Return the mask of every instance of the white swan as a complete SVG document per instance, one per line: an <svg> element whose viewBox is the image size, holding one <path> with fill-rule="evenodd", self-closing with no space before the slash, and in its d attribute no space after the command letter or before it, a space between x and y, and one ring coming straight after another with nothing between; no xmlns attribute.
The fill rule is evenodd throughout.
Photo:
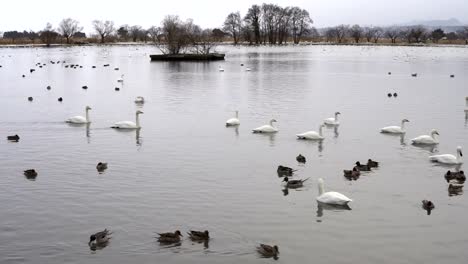
<svg viewBox="0 0 468 264"><path fill-rule="evenodd" d="M345 205L352 201L353 200L340 193L336 192L325 192L324 189L324 182L322 178L319 178L318 181L319 196L315 199L318 201L322 203L328 204L341 205Z"/></svg>
<svg viewBox="0 0 468 264"><path fill-rule="evenodd" d="M137 111L136 112L136 123L135 123L131 121L123 121L117 122L110 128L123 129L137 129L141 128L139 121L139 115L144 113L143 112L139 110Z"/></svg>
<svg viewBox="0 0 468 264"><path fill-rule="evenodd" d="M124 82L124 73L123 75L122 73L121 78L120 78L116 81L122 83Z"/></svg>
<svg viewBox="0 0 468 264"><path fill-rule="evenodd" d="M328 118L324 120L324 124L328 125L332 125L336 126L339 125L338 116L338 115L342 114L339 112L335 112L335 117Z"/></svg>
<svg viewBox="0 0 468 264"><path fill-rule="evenodd" d="M462 150L462 149L459 145L457 148L457 156L450 154L434 155L429 157L429 160L435 162L446 164L454 164L452 165L462 164L463 162L461 159L462 155L463 157Z"/></svg>
<svg viewBox="0 0 468 264"><path fill-rule="evenodd" d="M136 97L136 98L134 102L138 104L144 104L145 101L144 98L145 97L140 96Z"/></svg>
<svg viewBox="0 0 468 264"><path fill-rule="evenodd" d="M218 67L219 71L220 72L224 72L224 69L220 66Z"/></svg>
<svg viewBox="0 0 468 264"><path fill-rule="evenodd" d="M434 129L432 129L430 135L422 135L412 139L411 138L412 144L416 144L433 145L438 144L439 142L435 137L435 135L439 135L438 131Z"/></svg>
<svg viewBox="0 0 468 264"><path fill-rule="evenodd" d="M85 109L85 117L81 116L75 116L70 118L66 120L67 123L80 124L85 124L90 123L89 115L88 111L92 109L88 106L86 106Z"/></svg>
<svg viewBox="0 0 468 264"><path fill-rule="evenodd" d="M279 131L276 127L273 126L273 122L278 122L274 119L271 119L269 125L260 126L260 127L253 129L253 133L275 133Z"/></svg>
<svg viewBox="0 0 468 264"><path fill-rule="evenodd" d="M322 132L323 128L326 125L322 124L319 126L319 130L318 134L316 131L309 131L304 133L298 134L295 135L299 138L298 139L318 140L320 140L324 139Z"/></svg>
<svg viewBox="0 0 468 264"><path fill-rule="evenodd" d="M410 121L406 119L403 119L401 122L401 127L399 126L390 126L382 128L381 129L381 133L386 133L399 134L403 134L407 132L404 129L404 125L407 121L408 122Z"/></svg>
<svg viewBox="0 0 468 264"><path fill-rule="evenodd" d="M240 125L240 120L238 118L238 111L236 110L235 112L236 114L234 118L231 118L226 121L226 126L235 126Z"/></svg>

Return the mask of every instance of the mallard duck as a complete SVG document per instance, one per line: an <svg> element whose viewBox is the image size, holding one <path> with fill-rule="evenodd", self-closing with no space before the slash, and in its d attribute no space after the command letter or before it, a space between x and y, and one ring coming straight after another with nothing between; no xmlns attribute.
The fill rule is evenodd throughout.
<svg viewBox="0 0 468 264"><path fill-rule="evenodd" d="M208 230L202 231L195 231L191 230L188 234L190 238L190 239L198 241L204 240L208 240L210 239Z"/></svg>
<svg viewBox="0 0 468 264"><path fill-rule="evenodd" d="M92 247L100 246L104 246L109 242L110 236L113 233L106 229L104 230L91 235L90 237L90 241L88 243L89 246Z"/></svg>
<svg viewBox="0 0 468 264"><path fill-rule="evenodd" d="M47 90L51 90L51 86L47 86L46 88Z"/></svg>
<svg viewBox="0 0 468 264"><path fill-rule="evenodd" d="M367 166L371 168L376 167L380 166L379 165L379 162L375 161L371 159L368 159Z"/></svg>
<svg viewBox="0 0 468 264"><path fill-rule="evenodd" d="M399 95L395 92L394 94L393 92L393 96L396 97Z"/></svg>
<svg viewBox="0 0 468 264"><path fill-rule="evenodd" d="M303 187L303 183L309 179L309 178L302 180L303 179L295 180L289 180L288 176L287 178L286 176L283 181L284 182L286 182L286 187L289 188L298 188Z"/></svg>
<svg viewBox="0 0 468 264"><path fill-rule="evenodd" d="M417 73L414 73L410 75L413 77L417 77Z"/></svg>
<svg viewBox="0 0 468 264"><path fill-rule="evenodd" d="M33 178L37 176L39 174L33 169L29 169L24 171L24 175L28 178Z"/></svg>
<svg viewBox="0 0 468 264"><path fill-rule="evenodd" d="M456 180L462 183L466 180L466 176L464 175L464 171L455 172L451 172L449 169L445 175L445 178L447 182L451 181L452 180Z"/></svg>
<svg viewBox="0 0 468 264"><path fill-rule="evenodd" d="M423 199L422 204L423 209L427 210L431 210L435 208L434 204L432 204L434 203L428 200L424 200Z"/></svg>
<svg viewBox="0 0 468 264"><path fill-rule="evenodd" d="M96 169L100 172L101 172L107 169L108 167L107 163L99 162L96 167Z"/></svg>
<svg viewBox="0 0 468 264"><path fill-rule="evenodd" d="M346 178L357 179L360 175L360 171L355 167L351 170L344 170L343 173L344 171L344 175Z"/></svg>
<svg viewBox="0 0 468 264"><path fill-rule="evenodd" d="M173 243L180 242L180 238L182 235L180 231L178 230L177 229L174 233L170 232L164 233L158 233L159 237L157 240L158 242L165 243Z"/></svg>
<svg viewBox="0 0 468 264"><path fill-rule="evenodd" d="M388 93L387 95L388 97L392 97L392 93Z"/></svg>
<svg viewBox="0 0 468 264"><path fill-rule="evenodd" d="M272 246L264 244L260 244L257 248L257 252L264 257L277 257L279 253L279 250L277 245Z"/></svg>
<svg viewBox="0 0 468 264"><path fill-rule="evenodd" d="M7 136L7 140L12 141L18 142L20 138L17 134L12 136Z"/></svg>
<svg viewBox="0 0 468 264"><path fill-rule="evenodd" d="M35 70L36 69L30 69L30 73L33 73Z"/></svg>
<svg viewBox="0 0 468 264"><path fill-rule="evenodd" d="M119 87L115 87L115 91L120 91L120 88Z"/></svg>
<svg viewBox="0 0 468 264"><path fill-rule="evenodd" d="M82 89L88 89L88 86L84 85L86 86L82 86Z"/></svg>
<svg viewBox="0 0 468 264"><path fill-rule="evenodd" d="M456 76L453 74L451 74L450 77L453 78Z"/></svg>
<svg viewBox="0 0 468 264"><path fill-rule="evenodd" d="M357 169L360 171L371 171L371 167L367 165L363 165L358 161L354 164L357 166L353 167Z"/></svg>
<svg viewBox="0 0 468 264"><path fill-rule="evenodd" d="M63 100L62 96L61 98L60 96L58 99L59 102L62 102Z"/></svg>
<svg viewBox="0 0 468 264"><path fill-rule="evenodd" d="M292 175L295 170L292 169L292 168L280 165L279 165L277 169L277 172L280 174L285 174Z"/></svg>
<svg viewBox="0 0 468 264"><path fill-rule="evenodd" d="M296 158L297 161L301 163L306 163L306 159L303 155L299 154Z"/></svg>
<svg viewBox="0 0 468 264"><path fill-rule="evenodd" d="M28 101L33 101L33 97L28 97Z"/></svg>

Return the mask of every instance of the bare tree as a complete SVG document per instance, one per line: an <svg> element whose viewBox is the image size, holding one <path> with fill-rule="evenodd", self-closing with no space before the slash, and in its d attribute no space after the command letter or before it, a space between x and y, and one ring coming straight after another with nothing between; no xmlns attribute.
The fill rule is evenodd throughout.
<svg viewBox="0 0 468 264"><path fill-rule="evenodd" d="M212 29L208 29L202 30L197 26L193 28L195 29L192 34L195 38L195 40L193 44L193 51L198 54L210 54L210 53L214 48L216 46L215 41L216 43L215 38L212 33Z"/></svg>
<svg viewBox="0 0 468 264"><path fill-rule="evenodd" d="M406 42L410 44L411 42L412 44L412 40L413 38L412 33L410 28L404 28L399 31L399 37L400 37L405 40L406 40Z"/></svg>
<svg viewBox="0 0 468 264"><path fill-rule="evenodd" d="M57 39L58 35L58 33L53 30L52 24L48 23L47 23L46 27L40 32L40 38L42 42L46 44L48 47Z"/></svg>
<svg viewBox="0 0 468 264"><path fill-rule="evenodd" d="M336 28L334 27L330 28L328 28L325 32L324 36L325 36L327 42L331 42L335 39L337 34L336 32Z"/></svg>
<svg viewBox="0 0 468 264"><path fill-rule="evenodd" d="M304 9L300 9L299 7L293 7L291 11L292 15L291 22L291 29L294 43L297 44L300 42L301 37L305 34L307 34L310 29L313 22L308 11Z"/></svg>
<svg viewBox="0 0 468 264"><path fill-rule="evenodd" d="M393 28L387 28L385 32L385 36L389 38L393 44L395 44L397 39L399 36L399 32L397 28L391 27Z"/></svg>
<svg viewBox="0 0 468 264"><path fill-rule="evenodd" d="M246 16L244 17L244 21L246 25L244 29L244 32L248 30L252 31L253 33L253 37L256 44L259 44L261 41L260 21L261 17L261 11L260 6L256 5L252 5L247 12Z"/></svg>
<svg viewBox="0 0 468 264"><path fill-rule="evenodd" d="M61 21L58 28L58 33L60 33L64 38L65 36L67 44L70 44L70 39L72 38L74 34L82 30L83 28L79 26L79 22L75 20L70 18L66 18Z"/></svg>
<svg viewBox="0 0 468 264"><path fill-rule="evenodd" d="M340 26L336 26L334 31L336 40L338 43L342 43L347 34L349 30L349 26L347 25L338 25Z"/></svg>
<svg viewBox="0 0 468 264"><path fill-rule="evenodd" d="M468 26L464 26L463 28L458 31L457 30L457 35L462 39L465 41L465 45L468 45Z"/></svg>
<svg viewBox="0 0 468 264"><path fill-rule="evenodd" d="M362 28L359 25L355 24L357 25L353 25L350 29L350 35L355 41L355 43L359 43L360 38L361 39L363 32Z"/></svg>
<svg viewBox="0 0 468 264"><path fill-rule="evenodd" d="M373 34L372 39L374 43L377 43L379 39L383 36L384 32L382 28L378 27L375 27L374 30Z"/></svg>
<svg viewBox="0 0 468 264"><path fill-rule="evenodd" d="M95 30L99 35L101 38L101 43L105 43L105 38L114 33L115 29L114 28L114 22L112 21L106 21L104 22L100 20L94 20L92 23Z"/></svg>
<svg viewBox="0 0 468 264"><path fill-rule="evenodd" d="M445 37L446 34L445 33L442 29L438 28L438 29L432 31L431 34L432 41L435 43L438 43L440 39L441 40L444 36Z"/></svg>
<svg viewBox="0 0 468 264"><path fill-rule="evenodd" d="M225 20L223 29L225 30L223 31L230 33L233 38L234 44L235 45L239 44L238 43L242 27L242 22L241 17L239 12L235 12L237 13L230 13Z"/></svg>
<svg viewBox="0 0 468 264"><path fill-rule="evenodd" d="M161 41L161 37L162 29L160 27L152 26L147 31L151 39L154 43L160 43Z"/></svg>
<svg viewBox="0 0 468 264"><path fill-rule="evenodd" d="M189 47L191 43L190 39L188 35L188 29L190 26L190 21L185 22L181 21L179 17L174 15L168 15L162 22L162 34L165 40L165 45L159 45L160 50L165 54L173 54L171 55L179 54L185 52Z"/></svg>
<svg viewBox="0 0 468 264"><path fill-rule="evenodd" d="M422 41L425 36L426 30L423 26L416 26L410 30L411 37L418 43Z"/></svg>
<svg viewBox="0 0 468 264"><path fill-rule="evenodd" d="M129 32L131 37L134 43L135 42L136 42L139 37L141 36L142 32L142 27L137 25L130 27Z"/></svg>

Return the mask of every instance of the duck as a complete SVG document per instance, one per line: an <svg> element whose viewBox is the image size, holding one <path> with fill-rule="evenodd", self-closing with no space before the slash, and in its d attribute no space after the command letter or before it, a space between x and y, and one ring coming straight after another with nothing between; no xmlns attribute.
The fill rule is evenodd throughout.
<svg viewBox="0 0 468 264"><path fill-rule="evenodd" d="M439 142L435 137L435 135L439 135L438 131L434 129L432 129L430 133L430 135L422 135L415 138L411 139L412 144L417 145L434 145L439 144Z"/></svg>
<svg viewBox="0 0 468 264"><path fill-rule="evenodd" d="M461 146L458 146L456 152L457 150L457 156L451 154L447 154L435 155L429 157L429 160L433 162L451 165L456 165L461 164L464 162L460 159L463 157L462 150Z"/></svg>
<svg viewBox="0 0 468 264"><path fill-rule="evenodd" d="M396 97L399 95L395 92L394 94L393 92L393 96Z"/></svg>
<svg viewBox="0 0 468 264"><path fill-rule="evenodd" d="M104 230L91 235L88 244L91 247L101 246L105 246L109 241L111 237L112 232L110 232L110 231L106 229Z"/></svg>
<svg viewBox="0 0 468 264"><path fill-rule="evenodd" d="M33 178L37 176L39 174L34 170L36 169L29 169L24 171L24 175L29 178Z"/></svg>
<svg viewBox="0 0 468 264"><path fill-rule="evenodd" d="M346 205L350 202L353 200L344 195L338 192L332 192L334 191L326 192L325 193L324 186L324 182L322 178L319 178L318 181L319 196L316 199L317 201L325 204L342 205Z"/></svg>
<svg viewBox="0 0 468 264"><path fill-rule="evenodd" d="M322 124L321 123L318 130L319 130L318 134L316 131L310 131L299 134L296 134L296 135L298 139L315 140L322 140L324 139L323 134L323 127L326 125Z"/></svg>
<svg viewBox="0 0 468 264"><path fill-rule="evenodd" d="M33 73L35 70L36 69L30 69L30 73ZM41 68L42 68L42 67L41 66Z"/></svg>
<svg viewBox="0 0 468 264"><path fill-rule="evenodd" d="M277 169L277 173L283 175L291 175L297 170L293 170L292 168L280 165L279 165Z"/></svg>
<svg viewBox="0 0 468 264"><path fill-rule="evenodd" d="M464 171L459 171L458 175L454 178L460 183L464 183L466 181L466 177L464 173Z"/></svg>
<svg viewBox="0 0 468 264"><path fill-rule="evenodd" d="M81 116L74 116L70 118L65 121L66 123L81 124L87 124L91 123L91 122L89 118L89 110L91 110L91 107L87 106L85 108L85 117Z"/></svg>
<svg viewBox="0 0 468 264"><path fill-rule="evenodd" d="M392 97L392 93L388 93L387 95L388 97Z"/></svg>
<svg viewBox="0 0 468 264"><path fill-rule="evenodd" d="M33 97L28 97L28 101L33 101Z"/></svg>
<svg viewBox="0 0 468 264"><path fill-rule="evenodd" d="M289 188L298 188L303 187L303 183L307 181L310 178L307 178L303 180L302 179L296 180L288 180L290 179L286 176L283 181L284 182L286 182L286 187Z"/></svg>
<svg viewBox="0 0 468 264"><path fill-rule="evenodd" d="M180 231L178 230L177 229L174 233L170 232L164 233L158 233L159 237L157 239L158 242L165 243L173 243L180 242L180 238L182 235Z"/></svg>
<svg viewBox="0 0 468 264"><path fill-rule="evenodd" d="M417 73L414 73L410 75L413 77L417 77Z"/></svg>
<svg viewBox="0 0 468 264"><path fill-rule="evenodd" d="M23 78L27 77L23 74L22 77Z"/></svg>
<svg viewBox="0 0 468 264"><path fill-rule="evenodd" d="M277 257L279 253L279 249L277 245L272 245L274 246L264 244L260 244L257 248L257 252L264 257L268 258L271 257L277 258L275 257Z"/></svg>
<svg viewBox="0 0 468 264"><path fill-rule="evenodd" d="M393 73L389 72L388 71L388 75L391 75Z"/></svg>
<svg viewBox="0 0 468 264"><path fill-rule="evenodd" d="M122 83L124 82L124 74L120 75L122 76L117 80L117 82Z"/></svg>
<svg viewBox="0 0 468 264"><path fill-rule="evenodd" d="M116 71L118 71L120 69L116 67L116 68L113 69Z"/></svg>
<svg viewBox="0 0 468 264"><path fill-rule="evenodd" d="M18 142L20 138L16 133L15 135L11 136L7 136L7 140L12 141Z"/></svg>
<svg viewBox="0 0 468 264"><path fill-rule="evenodd" d="M269 125L264 125L256 128L252 130L254 134L255 133L275 133L279 131L276 127L273 126L273 123L278 121L274 120L276 119L271 119Z"/></svg>
<svg viewBox="0 0 468 264"><path fill-rule="evenodd" d="M64 101L63 100L62 96L61 98L60 96L57 100L60 102Z"/></svg>
<svg viewBox="0 0 468 264"><path fill-rule="evenodd" d="M345 177L350 178L358 178L360 175L360 171L355 167L354 166L352 170L343 170L344 174Z"/></svg>
<svg viewBox="0 0 468 264"><path fill-rule="evenodd" d="M88 89L88 86L84 85L86 86L82 86L82 89L86 89L84 90Z"/></svg>
<svg viewBox="0 0 468 264"><path fill-rule="evenodd" d="M455 76L456 75L452 74L451 73L450 78L454 78Z"/></svg>
<svg viewBox="0 0 468 264"><path fill-rule="evenodd" d="M407 132L404 129L404 124L410 120L406 119L403 119L401 122L401 126L389 126L381 128L380 132L382 133L399 134L403 134Z"/></svg>
<svg viewBox="0 0 468 264"><path fill-rule="evenodd" d="M99 162L96 167L96 168L98 172L102 172L108 168L108 163Z"/></svg>
<svg viewBox="0 0 468 264"><path fill-rule="evenodd" d="M139 110L137 111L136 112L136 123L135 123L131 121L123 121L117 122L110 128L119 129L140 129L141 127L139 121L139 115L144 113L143 112Z"/></svg>
<svg viewBox="0 0 468 264"><path fill-rule="evenodd" d="M362 164L358 161L354 164L357 166L353 167L357 169L360 171L371 171L371 166L370 166L366 164Z"/></svg>
<svg viewBox="0 0 468 264"><path fill-rule="evenodd" d="M431 201L427 200L423 200L422 203L422 208L427 211L428 216L429 215L431 214L431 209L432 211L435 207L434 203Z"/></svg>
<svg viewBox="0 0 468 264"><path fill-rule="evenodd" d="M139 96L137 97L136 97L134 102L137 104L144 104L145 101L144 98L145 97Z"/></svg>
<svg viewBox="0 0 468 264"><path fill-rule="evenodd" d="M377 167L379 166L379 162L375 161L371 159L368 159L367 164L368 167L370 168Z"/></svg>
<svg viewBox="0 0 468 264"><path fill-rule="evenodd" d="M209 235L209 231L208 230L202 231L195 231L191 230L188 234L190 239L197 241L209 240L210 239Z"/></svg>
<svg viewBox="0 0 468 264"><path fill-rule="evenodd" d="M299 154L296 158L297 161L301 163L306 163L306 158L301 154Z"/></svg>
<svg viewBox="0 0 468 264"><path fill-rule="evenodd" d="M228 119L225 124L227 125L225 126L236 126L240 125L240 121L238 117L238 112L240 111L236 110L235 113L235 117Z"/></svg>
<svg viewBox="0 0 468 264"><path fill-rule="evenodd" d="M220 65L218 68L219 72L224 72L224 70Z"/></svg>
<svg viewBox="0 0 468 264"><path fill-rule="evenodd" d="M46 88L47 90L51 90L51 86L47 86Z"/></svg>
<svg viewBox="0 0 468 264"><path fill-rule="evenodd" d="M342 114L339 112L335 112L335 117L328 118L324 120L324 124L334 126L336 126L340 124L338 120L338 115Z"/></svg>
<svg viewBox="0 0 468 264"><path fill-rule="evenodd" d="M120 91L120 88L119 87L115 87L115 91Z"/></svg>
<svg viewBox="0 0 468 264"><path fill-rule="evenodd" d="M455 180L459 173L464 173L463 171L457 172L456 171L452 172L453 171L448 170L444 176L447 182L452 181L450 180Z"/></svg>

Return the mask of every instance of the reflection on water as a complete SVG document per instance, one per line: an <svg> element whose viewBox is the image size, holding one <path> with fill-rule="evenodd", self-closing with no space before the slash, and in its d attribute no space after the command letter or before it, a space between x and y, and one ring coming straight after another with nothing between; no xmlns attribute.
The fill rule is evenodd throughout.
<svg viewBox="0 0 468 264"><path fill-rule="evenodd" d="M438 152L438 148L437 146L439 145L435 144L430 145L424 144L418 144L412 143L412 147L413 145L414 147L426 150L430 153L434 153Z"/></svg>
<svg viewBox="0 0 468 264"><path fill-rule="evenodd" d="M348 206L350 205L338 205L328 204L322 203L317 201L317 217L323 217L324 213L324 211L330 211L335 212L353 210Z"/></svg>

